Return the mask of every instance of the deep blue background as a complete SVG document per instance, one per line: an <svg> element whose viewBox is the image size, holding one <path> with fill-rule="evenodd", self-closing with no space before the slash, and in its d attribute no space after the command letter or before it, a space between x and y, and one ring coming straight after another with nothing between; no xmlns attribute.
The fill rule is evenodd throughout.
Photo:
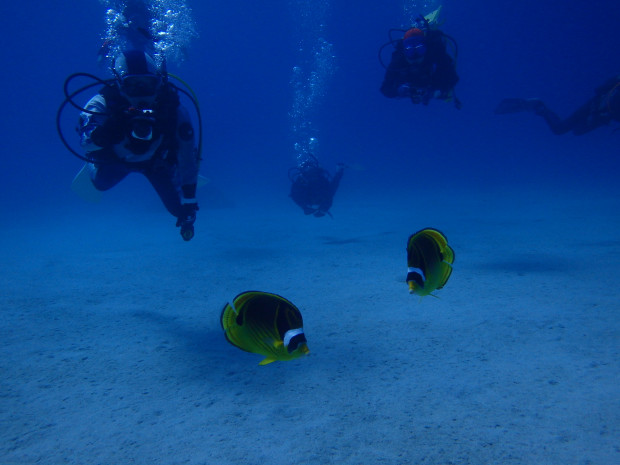
<svg viewBox="0 0 620 465"><path fill-rule="evenodd" d="M351 170L342 182L341 195L354 198L358 193L399 191L414 194L420 189L475 188L489 184L615 184L619 169L620 132L612 133L613 125L582 136L553 136L540 119L530 115L494 116L493 110L498 101L507 96L539 97L564 117L593 94L593 88L620 71L618 64L620 3L552 0L508 2L444 1L442 29L459 41L458 72L461 79L456 89L464 107L458 112L450 104L434 101L427 108L384 98L378 91L384 72L376 56L379 48L387 39L387 29L404 26L403 1L349 2L332 0L324 38L333 43L337 69L313 118L320 144L317 156L329 170L339 161L359 164L366 170ZM291 5L287 1L259 2L224 0L204 2L190 1L199 35L192 43L187 61L171 69L192 85L201 103L205 139L202 171L217 187L238 198L254 192L270 193L289 202L286 172L295 159L289 114L292 102L291 71L299 62L294 38L297 27ZM68 210L88 208L68 188L82 162L67 152L57 136L54 121L65 77L79 70L107 77L95 60L104 29L104 8L97 0L58 0L51 4L27 0L5 3L0 21L4 38L1 53L4 111L0 151L3 163L0 180L2 217L9 220L60 207ZM162 209L155 198L144 203ZM68 139L74 140L70 124L66 129Z"/></svg>

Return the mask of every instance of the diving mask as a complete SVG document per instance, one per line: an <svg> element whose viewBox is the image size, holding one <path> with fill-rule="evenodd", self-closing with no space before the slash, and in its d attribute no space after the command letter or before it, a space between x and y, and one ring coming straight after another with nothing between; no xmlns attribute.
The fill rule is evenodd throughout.
<svg viewBox="0 0 620 465"><path fill-rule="evenodd" d="M426 52L426 47L425 42L423 36L412 36L403 40L403 47L405 55L408 59L414 59L423 57Z"/></svg>
<svg viewBox="0 0 620 465"><path fill-rule="evenodd" d="M128 75L122 78L121 83L121 88L126 95L130 97L151 97L155 95L160 88L162 80L160 76L152 74L141 74L139 75Z"/></svg>

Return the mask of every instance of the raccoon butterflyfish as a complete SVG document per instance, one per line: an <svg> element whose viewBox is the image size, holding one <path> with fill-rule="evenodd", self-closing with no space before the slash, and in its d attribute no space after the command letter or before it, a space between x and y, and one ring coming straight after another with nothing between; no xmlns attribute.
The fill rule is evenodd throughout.
<svg viewBox="0 0 620 465"><path fill-rule="evenodd" d="M454 250L447 244L447 239L439 230L427 228L417 232L409 237L407 243L407 263L408 267L406 280L408 284L410 293L422 296L430 295L434 290L441 289L447 282L452 272L452 265L454 261Z"/></svg>
<svg viewBox="0 0 620 465"><path fill-rule="evenodd" d="M286 299L278 295L259 291L248 291L237 295L231 303L227 303L222 310L220 322L228 342L245 351L266 356L258 365L263 365L276 361L283 361L295 359L309 353L305 336L303 330L303 322L301 313L295 305Z"/></svg>

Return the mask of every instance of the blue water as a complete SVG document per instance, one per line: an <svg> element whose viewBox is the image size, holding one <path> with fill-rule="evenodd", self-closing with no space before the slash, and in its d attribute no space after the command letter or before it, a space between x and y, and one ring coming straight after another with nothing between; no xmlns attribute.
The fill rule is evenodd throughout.
<svg viewBox="0 0 620 465"><path fill-rule="evenodd" d="M116 297L116 278L136 293L121 297L137 318L176 334L167 339L187 345L192 373L181 373L185 354L175 353L170 378L163 376L152 390L165 389L177 375L191 405L176 397L168 404L141 407L155 411L194 413L194 388L215 369L222 383L229 378L253 394L212 393L206 385L202 407L240 400L251 424L253 402L273 380L268 371L259 372L259 383L248 382L243 371L255 362L225 351L213 314L194 313L186 322L182 306L215 308L249 284L240 271L249 262L257 283L276 291L285 287L297 297L313 293L263 271L276 263L301 281L319 282L322 263L306 256L317 276L298 270L296 251L277 249L277 240L307 234L334 248L328 266L358 280L356 263L340 263L336 245L368 246L378 253L359 258L386 265L377 255L393 246L402 255L405 237L389 236L396 230L409 228L407 217L397 224L382 224L364 216L364 206L383 202L424 206L425 218L445 223L465 269L474 274L488 243L508 247L503 238L508 237L529 253L503 256L479 266L489 283L488 293L508 292L516 309L536 308L540 296L549 306L556 295L538 294L522 306L520 289L495 289L492 274L575 273L584 265L596 285L599 269L575 256L564 259L551 238L558 236L577 251L591 246L603 261L617 257L617 186L620 168L618 123L581 135L554 136L541 119L528 114L496 116L492 110L504 97L539 97L564 117L593 95L594 88L620 71L618 67L620 3L548 0L443 2L443 31L455 38L459 45L457 94L464 108L434 100L426 107L383 97L379 91L384 72L376 53L388 39L388 28L406 27L411 11L428 13L437 3L391 1L189 1L196 33L178 62L171 61L168 69L189 83L200 100L204 140L201 174L210 179L209 195L201 196L196 239L184 245L155 193L137 176L127 178L94 207L80 199L68 187L83 163L63 147L54 122L66 76L79 71L109 77L96 58L106 29L104 5L96 0L57 0L52 7L28 0L4 4L0 22L5 44L0 48L4 109L0 147L0 215L4 229L31 235L10 263L28 269L46 312L58 301L74 301L73 288L104 289L91 301L96 322L87 319L91 307L79 305L90 332L116 331L99 306ZM349 165L333 206L333 223L302 223L302 212L290 202L287 172L311 148L324 166L332 172L339 161ZM380 399L380 412L394 413L404 425L411 418L390 403L401 394L399 382L420 402L430 425L450 425L451 418L429 420L436 411L407 383L403 368L387 399L373 377L357 371L354 364L383 368L383 357L376 353L370 362L347 346L342 369L339 363L342 354L333 348L329 373L337 372L327 405L350 385L348 376ZM134 341L157 344L157 337L124 328L120 345L104 349L123 354L123 343L132 344L131 369L116 359L121 373L131 379L145 356L155 373L159 365ZM280 222L246 224L243 218L215 210L216 206L257 204ZM443 454L446 440L435 448L429 463L475 463L477 444ZM607 366L606 380L618 375L608 363L617 351L617 331L611 330L601 339L610 352L586 356L588 367ZM479 320L508 338L530 329L530 314L506 327L491 311ZM377 280L367 273L355 293L333 285L324 293L356 306L357 294ZM348 463L364 463L353 448L317 459L307 455L300 463L330 463L329 457ZM272 458L269 447L259 453L263 429L248 427L254 449L251 463L263 463ZM164 292L168 306L144 310L136 303L152 288ZM487 290L459 296L462 324ZM618 431L617 413L604 425L588 424L587 431L598 438ZM197 423L189 447L183 453L190 463L210 463L192 454L203 440ZM566 199L577 199L580 214L591 210L596 218L596 238ZM105 282L74 255L98 254ZM406 463L382 430L391 458L381 462L381 445L377 445L376 463ZM73 144L77 110L67 108L63 125L65 136ZM516 464L526 446L513 437L503 456ZM165 237L125 220L131 212L145 216ZM364 394L347 392L355 405L353 419L366 419ZM533 377L543 378L541 392L561 376L536 365ZM489 355L455 353L453 364L466 377L468 359ZM552 345L557 327L537 320L544 344ZM285 427L296 427L294 399L281 410ZM433 308L404 329L413 333L436 315ZM442 385L442 367L424 370L429 385ZM595 337L580 335L581 314L571 320L570 334L589 343ZM607 312L613 309L617 290L607 287L601 297ZM530 212L524 230L517 229L511 209ZM538 405L527 405L528 418L514 414L523 429L538 413ZM453 310L448 299L441 301L446 334L453 330L448 316ZM463 407L448 387L434 398L436 405L448 396L456 409ZM171 277L150 282L142 273L150 268L158 276L170 265ZM53 272L68 276L60 290L45 281ZM407 347L400 347L390 361L397 367L406 362ZM200 279L200 293L184 294L186 269L194 287ZM581 277L551 277L567 290ZM611 383L603 381L602 398L618 398ZM455 273L453 279L470 291L470 275ZM281 395L266 388L274 405L290 390L280 385ZM114 261L128 251L134 254L118 271ZM560 208L553 205L555 191L569 194ZM509 375L514 358L494 362ZM5 268L8 286L25 286ZM450 354L463 343L455 336L446 343ZM463 430L472 431L478 426L464 413ZM537 221L551 228L538 243ZM483 205L477 195L488 191L498 194ZM320 402L323 386L319 380L311 388ZM206 333L213 350L197 349ZM381 300L369 301L374 311L386 311ZM295 455L278 441L271 450ZM362 314L365 332L378 328ZM558 210L563 216L557 227L549 216ZM12 308L11 321L23 322L18 309ZM240 463L244 453L234 452L229 463ZM73 236L74 230L87 231L91 222L92 235ZM579 228L579 238L570 236L568 224ZM168 422L153 437L166 438ZM359 217L370 232L352 226ZM322 368L314 364L313 375L321 381ZM142 429L141 445L154 439ZM133 404L129 397L120 404L128 412ZM605 450L600 456L618 458L616 451ZM551 193L541 204L535 192ZM135 387L136 405L146 401ZM579 436L579 427L569 425L570 435ZM157 315L179 310L170 320ZM332 308L314 303L330 317ZM4 246L8 252L13 246L7 233ZM101 367L93 366L89 375L97 377ZM520 352L511 346L510 355L518 360ZM315 424L313 432L320 436L323 424ZM446 219L441 206L454 208ZM486 232L499 224L501 234ZM219 260L230 267L211 268ZM570 296L563 296L562 305L570 306ZM383 381L397 375L381 372ZM105 423L113 430L116 416ZM114 232L108 245L107 227ZM543 432L559 426L542 425ZM159 456L149 448L148 459ZM161 245L177 241L162 252ZM506 396L518 389L510 384ZM475 404L488 402L482 394ZM400 255L395 266L405 266ZM48 360L38 360L43 371ZM289 376L280 366L278 376ZM25 314L39 313L29 306Z"/></svg>
<svg viewBox="0 0 620 465"><path fill-rule="evenodd" d="M539 119L525 115L497 117L492 112L498 101L506 96L541 97L563 117L592 95L593 88L618 71L615 57L620 41L615 29L620 13L617 2L607 1L594 7L586 2L523 1L507 5L482 2L446 2L443 9L444 31L457 39L459 48L457 92L464 108L460 111L438 101L425 108L384 98L378 91L383 75L376 51L387 39L387 28L404 26L406 16L403 1L362 3L353 8L345 2L333 1L319 11L324 15L322 37L332 45L336 69L326 81L323 97L315 101L310 119L320 144L316 154L329 170L338 161L362 164L367 170L349 176L343 190L399 185L415 194L416 189L484 183L613 182L618 171L618 134L605 127L582 137L554 137ZM285 197L288 187L285 171L295 162L294 137L290 113L293 103L292 68L304 63L297 50L302 6L313 2L273 2L257 4L231 1L224 6L194 2L191 6L198 36L190 45L185 62L171 69L190 83L199 98L203 112L205 141L202 172L220 186L240 192L261 189ZM5 111L2 145L2 215L7 221L22 213L31 217L39 208L78 204L66 186L82 163L62 147L52 121L62 96L62 84L68 74L81 70L104 76L106 71L97 65L96 55L105 31L105 8L97 1L64 1L52 9L41 9L36 2L8 3L1 20L3 33L12 45L2 48ZM65 129L70 140L72 126Z"/></svg>

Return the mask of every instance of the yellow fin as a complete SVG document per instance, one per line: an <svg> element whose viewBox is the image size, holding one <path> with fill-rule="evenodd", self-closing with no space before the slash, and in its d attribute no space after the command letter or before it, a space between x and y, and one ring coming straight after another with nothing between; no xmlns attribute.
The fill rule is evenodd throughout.
<svg viewBox="0 0 620 465"><path fill-rule="evenodd" d="M271 363L277 361L277 359L270 357L266 357L265 359L260 362L259 361L259 365L266 365Z"/></svg>
<svg viewBox="0 0 620 465"><path fill-rule="evenodd" d="M439 20L439 16L442 8L441 4L437 9L426 15L424 17L428 22L430 26L436 26L440 25Z"/></svg>

